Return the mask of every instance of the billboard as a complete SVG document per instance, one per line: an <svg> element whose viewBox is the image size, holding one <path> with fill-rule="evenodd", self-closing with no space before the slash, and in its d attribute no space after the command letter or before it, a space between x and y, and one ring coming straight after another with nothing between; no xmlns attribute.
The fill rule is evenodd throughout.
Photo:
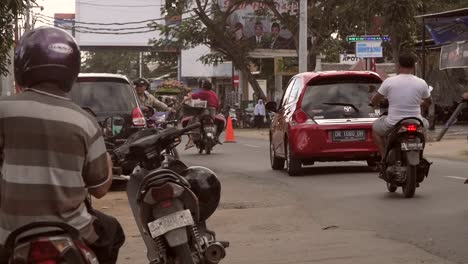
<svg viewBox="0 0 468 264"><path fill-rule="evenodd" d="M359 41L357 42L356 43L356 57L361 58L379 58L383 57L383 49L381 45L381 41Z"/></svg>
<svg viewBox="0 0 468 264"><path fill-rule="evenodd" d="M442 47L440 57L440 69L457 68L468 68L468 42L463 43L455 43L448 45Z"/></svg>
<svg viewBox="0 0 468 264"><path fill-rule="evenodd" d="M234 40L250 46L255 49L296 49L293 36L280 22L273 19L271 14L266 14L265 11L269 8L261 3L255 2L250 4L242 4L232 14L229 18L228 22L230 25ZM279 12L282 13L288 12L295 13L298 9L298 2L285 0L275 0ZM219 0L219 4L222 10L226 10L233 0ZM259 15L260 12L264 13L263 15Z"/></svg>
<svg viewBox="0 0 468 264"><path fill-rule="evenodd" d="M54 16L54 26L59 28L63 29L73 36L75 36L75 32L74 28L75 24L75 14L71 14L55 13Z"/></svg>
<svg viewBox="0 0 468 264"><path fill-rule="evenodd" d="M468 16L463 17L456 17L444 18L430 19L426 20L426 27L432 36L436 44L442 44L460 41L468 41Z"/></svg>

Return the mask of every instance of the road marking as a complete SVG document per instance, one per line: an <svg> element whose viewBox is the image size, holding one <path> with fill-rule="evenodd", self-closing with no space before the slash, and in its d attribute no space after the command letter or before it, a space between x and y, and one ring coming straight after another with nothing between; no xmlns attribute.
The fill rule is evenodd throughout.
<svg viewBox="0 0 468 264"><path fill-rule="evenodd" d="M467 178L455 176L444 176L442 177L450 178L454 179L461 180L465 181Z"/></svg>
<svg viewBox="0 0 468 264"><path fill-rule="evenodd" d="M247 144L244 144L242 145L250 147L255 148L261 148L259 146Z"/></svg>

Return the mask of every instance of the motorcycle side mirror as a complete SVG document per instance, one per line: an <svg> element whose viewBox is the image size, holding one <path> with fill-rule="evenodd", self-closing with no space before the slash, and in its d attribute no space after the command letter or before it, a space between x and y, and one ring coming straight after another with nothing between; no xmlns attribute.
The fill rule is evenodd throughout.
<svg viewBox="0 0 468 264"><path fill-rule="evenodd" d="M101 123L103 130L103 135L106 137L111 137L120 134L125 124L125 120L123 117L119 116L112 116L107 118Z"/></svg>
<svg viewBox="0 0 468 264"><path fill-rule="evenodd" d="M275 112L275 114L278 110L277 107L277 103L273 101L268 102L265 106L265 109L271 112Z"/></svg>
<svg viewBox="0 0 468 264"><path fill-rule="evenodd" d="M148 118L154 115L156 111L153 107L145 105L140 108L145 117Z"/></svg>

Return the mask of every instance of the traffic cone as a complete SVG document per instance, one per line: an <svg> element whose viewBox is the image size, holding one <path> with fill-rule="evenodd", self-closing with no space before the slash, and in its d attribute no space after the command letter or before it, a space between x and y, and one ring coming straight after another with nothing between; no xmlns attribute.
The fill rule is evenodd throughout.
<svg viewBox="0 0 468 264"><path fill-rule="evenodd" d="M235 143L234 128L233 130L232 120L230 116L229 115L227 122L226 132L225 143Z"/></svg>

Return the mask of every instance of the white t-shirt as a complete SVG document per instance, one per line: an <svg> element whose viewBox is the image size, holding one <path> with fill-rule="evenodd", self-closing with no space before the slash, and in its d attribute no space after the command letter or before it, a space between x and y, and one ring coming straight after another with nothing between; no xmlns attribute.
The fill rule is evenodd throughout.
<svg viewBox="0 0 468 264"><path fill-rule="evenodd" d="M386 79L382 84L378 91L379 93L387 98L389 102L389 107L387 121L390 125L394 125L404 118L413 117L422 118L420 105L424 99L430 98L430 92L427 83L422 79L410 74L399 74L399 75Z"/></svg>

